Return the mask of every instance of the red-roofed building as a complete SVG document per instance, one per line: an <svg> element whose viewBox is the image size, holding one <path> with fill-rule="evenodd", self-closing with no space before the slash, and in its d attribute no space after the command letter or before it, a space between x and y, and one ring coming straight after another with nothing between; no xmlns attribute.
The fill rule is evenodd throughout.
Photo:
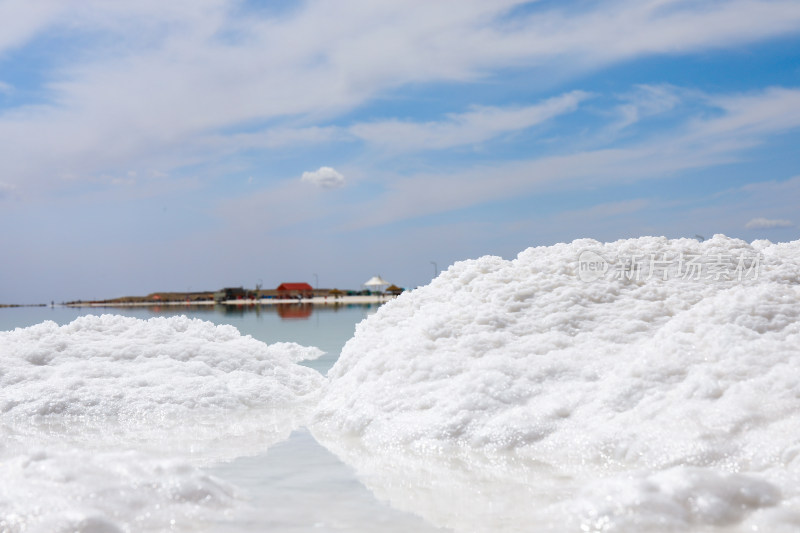
<svg viewBox="0 0 800 533"><path fill-rule="evenodd" d="M306 298L311 298L313 295L313 287L307 283L282 283L277 288L278 294L280 299L289 298L295 298L299 297Z"/></svg>

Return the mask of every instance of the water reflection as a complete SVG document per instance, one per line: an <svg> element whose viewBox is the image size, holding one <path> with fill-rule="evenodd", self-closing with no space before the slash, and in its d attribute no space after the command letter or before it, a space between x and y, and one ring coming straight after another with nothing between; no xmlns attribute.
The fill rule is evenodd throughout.
<svg viewBox="0 0 800 533"><path fill-rule="evenodd" d="M308 303L299 303L297 304L283 304L275 306L278 314L282 320L309 319L312 313L313 305Z"/></svg>
<svg viewBox="0 0 800 533"><path fill-rule="evenodd" d="M319 427L312 427L312 435L326 448L354 470L357 478L380 500L388 502L396 509L417 515L433 526L461 533L500 531L511 533L581 531L578 519L565 504L579 489L581 483L552 466L534 461L523 461L510 456L488 456L470 453L418 451L405 448L376 449L365 446L358 440L330 433Z"/></svg>
<svg viewBox="0 0 800 533"><path fill-rule="evenodd" d="M336 303L320 305L306 302L289 303L266 305L251 304L233 305L191 305L193 304L167 306L163 305L143 306L135 308L127 307L109 307L116 310L127 309L127 310L138 309L157 315L187 314L193 316L214 314L229 317L240 317L251 314L256 316L265 315L276 315L283 320L309 319L315 313L326 313L349 312L360 310L367 314L371 314L371 310L377 309L383 303L351 304L342 304ZM106 308L91 308L95 309L108 309Z"/></svg>
<svg viewBox="0 0 800 533"><path fill-rule="evenodd" d="M256 531L306 532L310 531L329 532L339 531L381 533L443 533L447 531L427 524L419 517L393 508L388 502L378 499L362 484L355 479L353 470L316 441L306 429L298 429L285 441L270 447L268 451L253 457L245 457L217 465L207 470L215 477L231 482L246 492L251 505L245 512L234 516L235 523L223 515L213 529L214 533L237 533Z"/></svg>

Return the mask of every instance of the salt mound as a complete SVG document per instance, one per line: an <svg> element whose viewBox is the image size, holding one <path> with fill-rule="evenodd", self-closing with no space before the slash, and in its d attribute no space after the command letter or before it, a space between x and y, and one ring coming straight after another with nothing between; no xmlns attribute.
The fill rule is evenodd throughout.
<svg viewBox="0 0 800 533"><path fill-rule="evenodd" d="M316 414L317 433L357 439L380 456L402 448L431 453L469 451L538 463L569 479L562 502L568 515L581 517L583 530L630 531L660 523L668 527L725 526L768 515L763 509L785 505L797 516L800 472L797 439L800 427L800 243L745 242L717 235L704 243L689 239L641 238L605 244L586 239L549 247L529 248L511 262L493 256L457 263L428 285L391 301L359 325L328 376L330 380ZM723 501L734 472L738 491L753 497L706 512L678 512L692 507L693 487ZM647 522L635 507L651 497L654 504ZM617 487L581 493L576 487L590 483L595 487ZM669 490L662 487L681 485L691 489ZM634 516L630 526L619 517Z"/></svg>
<svg viewBox="0 0 800 533"><path fill-rule="evenodd" d="M111 315L82 317L63 327L51 322L0 334L0 522L0 532L93 532L214 530L246 506L229 486L205 473L198 466L263 451L302 424L317 401L324 378L317 372L295 362L320 356L322 351L289 343L266 344L239 333L236 328L184 317L138 319Z"/></svg>
<svg viewBox="0 0 800 533"><path fill-rule="evenodd" d="M235 409L242 407L288 405L315 394L323 379L315 371L293 364L299 359L317 357L321 352L316 348L306 348L290 343L267 345L248 336L241 336L233 326L217 326L211 323L185 317L157 318L146 320L113 315L81 317L62 327L50 321L27 328L0 333L0 411L5 418L55 415L66 416L115 416L127 419L160 416L178 411L205 408Z"/></svg>
<svg viewBox="0 0 800 533"><path fill-rule="evenodd" d="M51 322L0 334L0 426L8 443L18 442L23 450L33 442L46 446L44 440L73 441L77 446L98 445L157 449L168 448L197 453L205 447L228 448L233 455L250 452L245 448L264 449L266 444L284 438L301 423L302 413L315 405L324 378L315 370L296 364L298 360L318 357L322 351L289 343L267 344L240 334L236 328L184 317L140 319L111 315L82 317L63 327ZM236 446L224 440L236 437Z"/></svg>

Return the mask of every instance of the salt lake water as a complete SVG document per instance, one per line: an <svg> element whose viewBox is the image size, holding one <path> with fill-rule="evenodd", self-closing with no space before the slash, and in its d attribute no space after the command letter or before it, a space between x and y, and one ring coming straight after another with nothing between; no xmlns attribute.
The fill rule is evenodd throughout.
<svg viewBox="0 0 800 533"><path fill-rule="evenodd" d="M204 466L203 470L235 493L236 499L245 502L233 512L223 509L187 527L179 522L174 530L216 531L234 533L248 531L374 531L381 532L442 530L431 526L413 514L394 509L389 503L380 500L361 483L352 468L317 442L306 428L298 428L286 439L258 452ZM29 327L49 320L63 326L82 316L112 314L145 320L156 317L186 316L218 324L234 325L241 333L267 343L294 342L306 346L315 346L327 353L316 359L301 362L324 374L332 366L346 341L352 337L356 324L377 310L377 305L321 306L291 304L280 306L179 306L102 308L40 307L0 308L0 331ZM3 493L13 500L14 487L3 487L0 478L0 532L15 531L12 523L4 524ZM81 531L108 531L90 522L82 527Z"/></svg>

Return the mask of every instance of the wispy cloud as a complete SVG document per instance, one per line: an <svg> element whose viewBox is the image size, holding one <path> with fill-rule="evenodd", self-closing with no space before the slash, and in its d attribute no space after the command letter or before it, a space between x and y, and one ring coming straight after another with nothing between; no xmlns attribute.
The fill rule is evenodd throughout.
<svg viewBox="0 0 800 533"><path fill-rule="evenodd" d="M249 138L230 132L242 125L296 118L307 123L340 116L388 90L410 84L475 81L504 69L525 67L562 76L649 54L673 54L739 44L796 32L800 24L800 5L791 0L762 2L739 0L698 4L678 1L615 0L577 11L572 4L545 6L524 16L505 17L520 1L369 2L362 0L335 2L310 1L280 16L259 16L230 1L169 2L145 1L29 2L10 0L0 7L0 55L19 51L51 28L64 38L76 35L71 51L104 42L89 53L64 54L44 77L50 101L3 111L0 117L0 154L9 177L20 187L37 192L64 185L53 177L65 173L88 178L119 173L118 169L140 165L169 172L182 166L211 161L241 146L280 149L284 124ZM551 107L521 106L517 110L488 105L438 121L415 123L389 120L355 126L352 131L374 145L421 149L424 143L441 148L472 144L527 127L568 110L583 98L582 93L570 93L547 103ZM325 140L332 131L306 125L296 130L298 142ZM640 104L628 120L648 111Z"/></svg>
<svg viewBox="0 0 800 533"><path fill-rule="evenodd" d="M750 229L766 229L787 227L791 227L794 225L791 221L783 219L769 219L761 217L757 217L752 219L746 223L745 228Z"/></svg>
<svg viewBox="0 0 800 533"><path fill-rule="evenodd" d="M503 134L530 128L562 114L574 111L583 100L587 99L590 95L582 91L573 91L566 94L545 100L535 105L516 107L476 107L468 112L448 115L445 121L413 122L393 120L352 125L350 132L369 143L392 152L445 149L454 147L481 143Z"/></svg>
<svg viewBox="0 0 800 533"><path fill-rule="evenodd" d="M800 122L800 90L793 88L773 87L756 93L716 96L709 99L712 105L724 111L724 115L716 119L699 122L695 125L694 138L724 138L728 137L745 138L777 133L796 128Z"/></svg>
<svg viewBox="0 0 800 533"><path fill-rule="evenodd" d="M616 107L615 111L619 116L618 121L612 125L612 129L621 130L636 123L645 118L664 113L676 107L681 101L677 87L666 85L638 85L632 92L623 96L624 103Z"/></svg>
<svg viewBox="0 0 800 533"><path fill-rule="evenodd" d="M557 156L546 156L534 159L479 166L442 173L427 173L389 179L379 209L366 207L351 223L351 228L385 224L398 220L458 209L535 192L581 189L667 177L679 171L731 162L745 157L742 149L761 143L771 135L800 127L800 112L785 111L795 105L800 106L800 90L770 89L760 93L716 99L724 109L724 115L715 118L695 119L666 133L662 132L628 147L579 151Z"/></svg>
<svg viewBox="0 0 800 533"><path fill-rule="evenodd" d="M764 2L753 0L696 3L679 0L646 0L637 2L618 0L596 4L595 10L573 13L567 8L531 17L531 23L536 30L529 35L529 41L541 56L551 49L554 57L570 56L585 68L594 63L609 63L649 54L676 54L752 42L769 36L795 32L800 16L800 6L789 0Z"/></svg>
<svg viewBox="0 0 800 533"><path fill-rule="evenodd" d="M295 146L305 146L348 139L348 135L339 128L330 126L322 127L315 126L305 127L282 127L275 127L252 133L246 133L223 135L216 135L203 138L203 142L214 146L218 149L232 151L247 149L267 149L272 150Z"/></svg>
<svg viewBox="0 0 800 533"><path fill-rule="evenodd" d="M11 50L24 44L45 28L56 21L60 11L58 2L40 2L34 3L23 0L9 0L0 4L0 56Z"/></svg>

